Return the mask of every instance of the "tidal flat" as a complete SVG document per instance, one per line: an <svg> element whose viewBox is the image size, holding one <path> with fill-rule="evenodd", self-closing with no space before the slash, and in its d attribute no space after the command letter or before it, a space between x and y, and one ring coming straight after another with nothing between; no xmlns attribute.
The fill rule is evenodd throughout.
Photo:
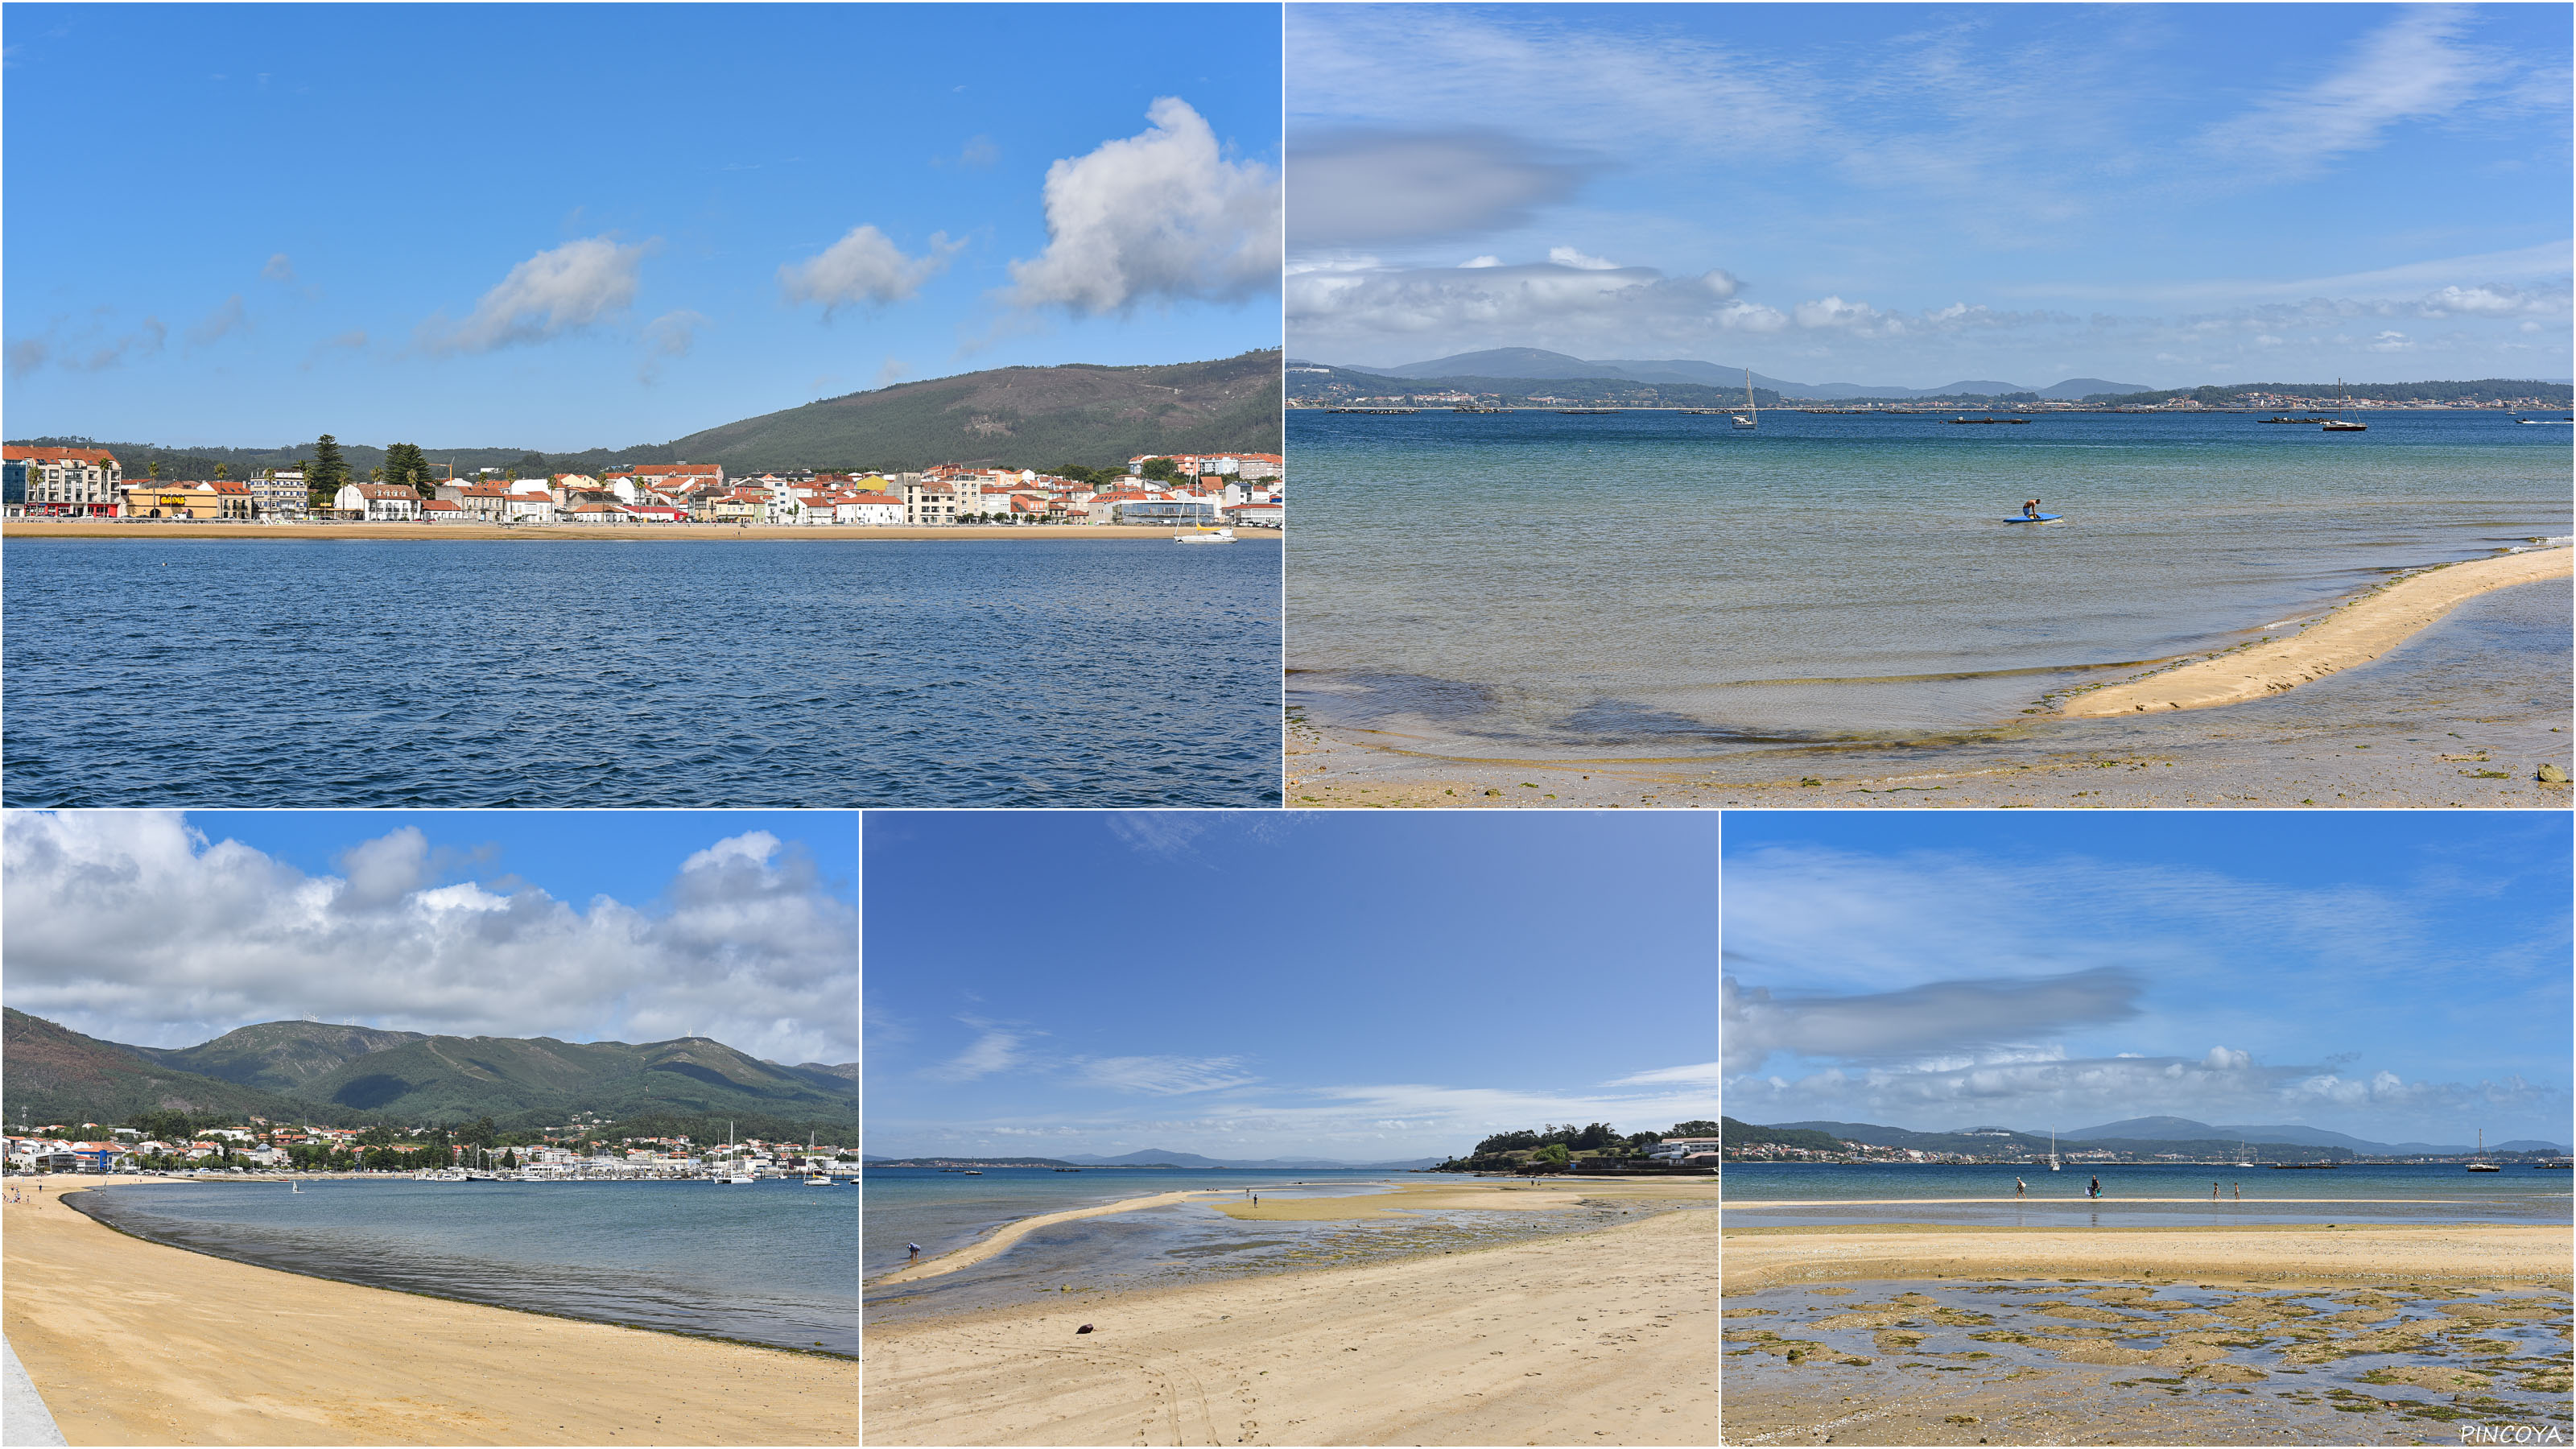
<svg viewBox="0 0 2576 1449"><path fill-rule="evenodd" d="M1772 1286L1725 1297L1722 1314L1725 1444L2383 1444L2460 1443L2463 1425L2554 1427L2561 1443L2576 1430L2570 1407L2570 1296L2563 1288L2473 1288L2393 1276L2381 1282L2316 1286L2087 1278L1853 1282Z"/></svg>

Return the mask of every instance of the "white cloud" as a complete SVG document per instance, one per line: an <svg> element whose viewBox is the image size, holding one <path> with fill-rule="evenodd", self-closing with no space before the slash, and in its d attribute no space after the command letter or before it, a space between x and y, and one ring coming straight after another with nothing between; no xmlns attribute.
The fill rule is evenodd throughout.
<svg viewBox="0 0 2576 1449"><path fill-rule="evenodd" d="M2402 352L2412 350L2415 345L2404 332L2390 330L2377 333L2369 345L2369 350L2382 353Z"/></svg>
<svg viewBox="0 0 2576 1449"><path fill-rule="evenodd" d="M1244 1085L1259 1081L1258 1077L1240 1070L1242 1060L1234 1057L1192 1058L1169 1056L1132 1056L1095 1059L1079 1059L1072 1064L1080 1080L1088 1085L1155 1095L1179 1095Z"/></svg>
<svg viewBox="0 0 2576 1449"><path fill-rule="evenodd" d="M777 276L788 303L822 303L827 315L840 306L890 303L911 298L926 281L945 270L951 259L966 243L949 239L944 232L932 234L925 254L909 258L876 225L857 225L825 251L801 263L781 267Z"/></svg>
<svg viewBox="0 0 2576 1449"><path fill-rule="evenodd" d="M442 313L421 324L418 335L422 347L434 353L483 352L512 345L545 341L589 326L631 305L637 293L645 244L625 245L604 236L577 240L538 254L512 268L503 281L485 294L464 321L450 325Z"/></svg>
<svg viewBox="0 0 2576 1449"><path fill-rule="evenodd" d="M272 255L263 267L261 275L264 279L292 283L296 278L296 273L287 253L280 252Z"/></svg>
<svg viewBox="0 0 2576 1449"><path fill-rule="evenodd" d="M1603 258L1584 254L1575 247L1561 245L1550 248L1549 260L1557 265L1584 270L1620 270L1620 264Z"/></svg>
<svg viewBox="0 0 2576 1449"><path fill-rule="evenodd" d="M1008 1070L1023 1064L1028 1059L1020 1049L1026 1035L1008 1029L994 1028L983 1031L975 1042L957 1056L931 1070L930 1075L948 1081L969 1081Z"/></svg>
<svg viewBox="0 0 2576 1449"><path fill-rule="evenodd" d="M2269 170L2303 174L2323 169L2346 154L2378 146L2385 131L2398 123L2445 116L2501 80L2475 52L2457 42L2471 19L2464 10L2436 5L2399 11L2391 22L2361 39L2341 67L2304 88L2267 98L2244 114L2211 127L2203 139L2211 149L2237 156L2258 155Z"/></svg>
<svg viewBox="0 0 2576 1449"><path fill-rule="evenodd" d="M1061 308L1077 314L1124 313L1140 303L1195 299L1236 302L1276 288L1283 256L1281 183L1274 171L1258 163L1228 161L1207 122L1179 98L1162 97L1149 108L1150 129L1134 137L1109 141L1085 156L1055 161L1043 189L1050 243L1038 258L1010 263L1014 284L1003 297L1022 309Z"/></svg>
<svg viewBox="0 0 2576 1449"><path fill-rule="evenodd" d="M650 1041L701 1033L770 1060L843 1062L857 1058L856 911L822 886L808 857L757 832L715 843L686 862L650 906L602 897L579 907L533 887L438 883L445 859L416 827L401 827L344 852L337 875L312 876L237 841L210 842L173 813L102 811L59 814L13 813L0 820L0 902L7 915L9 1004L103 1038L165 1047L194 1044L245 1024L307 1016L421 1032Z"/></svg>

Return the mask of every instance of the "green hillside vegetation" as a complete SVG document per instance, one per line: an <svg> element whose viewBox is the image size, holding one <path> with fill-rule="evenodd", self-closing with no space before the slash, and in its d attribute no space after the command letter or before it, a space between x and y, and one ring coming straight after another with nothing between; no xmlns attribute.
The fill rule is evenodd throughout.
<svg viewBox="0 0 2576 1449"><path fill-rule="evenodd" d="M1747 1124L1731 1118L1721 1118L1721 1135L1724 1149L1734 1149L1753 1145L1772 1144L1822 1151L1849 1151L1849 1144L1824 1132L1806 1129L1765 1127Z"/></svg>
<svg viewBox="0 0 2576 1449"><path fill-rule="evenodd" d="M0 1089L9 1121L16 1124L122 1122L138 1113L161 1111L232 1122L253 1114L284 1120L301 1120L312 1112L310 1104L273 1092L166 1066L120 1045L93 1038L11 1008L0 1010L0 1063L6 1066ZM371 1118L352 1111L327 1117L328 1125L356 1125Z"/></svg>
<svg viewBox="0 0 2576 1449"><path fill-rule="evenodd" d="M577 1113L614 1119L616 1134L721 1140L729 1118L740 1135L799 1140L812 1130L854 1141L858 1124L856 1071L852 1065L775 1065L703 1037L644 1044L429 1035L314 1022L275 1022L246 1027L199 1046L181 1049L136 1048L95 1040L12 1010L7 1018L6 1093L12 1119L122 1121L136 1112L247 1113L317 1125L408 1124L450 1125L491 1118L505 1130L523 1132L570 1123Z"/></svg>
<svg viewBox="0 0 2576 1449"><path fill-rule="evenodd" d="M1563 1168L1579 1162L1605 1164L1643 1157L1647 1150L1666 1138L1718 1136L1718 1125L1701 1119L1677 1123L1669 1130L1622 1134L1609 1124L1596 1122L1583 1127L1565 1124L1493 1134L1480 1141L1466 1157L1448 1159L1433 1171L1513 1171L1536 1166Z"/></svg>
<svg viewBox="0 0 2576 1449"><path fill-rule="evenodd" d="M745 472L794 466L912 470L939 463L1047 468L1066 462L1095 467L1121 463L1135 454L1240 450L1280 452L1280 353L1273 348L1218 361L1154 367L1063 366L1010 368L901 385L829 399L692 434L670 445L676 456Z"/></svg>
<svg viewBox="0 0 2576 1449"><path fill-rule="evenodd" d="M730 474L805 467L828 471L911 470L942 462L1049 470L1067 464L1106 470L1137 454L1237 450L1281 452L1280 351L1272 349L1220 360L1157 366L1064 365L997 369L849 394L702 430L670 442L550 453L514 446L419 446L434 482L492 467L526 478L569 472L593 475L631 466L685 461L722 463ZM13 444L103 447L115 454L129 479L141 480L157 465L164 480L239 479L316 460L315 442L266 448L176 447L75 437L10 439ZM389 446L342 442L338 449L353 478L363 482L387 466Z"/></svg>

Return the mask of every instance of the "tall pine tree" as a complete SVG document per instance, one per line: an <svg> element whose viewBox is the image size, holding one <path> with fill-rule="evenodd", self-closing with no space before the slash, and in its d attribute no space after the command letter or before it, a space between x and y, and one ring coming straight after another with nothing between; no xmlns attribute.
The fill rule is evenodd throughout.
<svg viewBox="0 0 2576 1449"><path fill-rule="evenodd" d="M325 434L318 438L314 460L306 474L309 502L316 510L334 507L338 490L350 481L350 472L332 435Z"/></svg>

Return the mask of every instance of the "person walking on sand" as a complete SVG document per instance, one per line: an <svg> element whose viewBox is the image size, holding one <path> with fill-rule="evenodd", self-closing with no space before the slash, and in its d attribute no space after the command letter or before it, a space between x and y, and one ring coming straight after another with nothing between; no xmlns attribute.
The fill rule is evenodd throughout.
<svg viewBox="0 0 2576 1449"><path fill-rule="evenodd" d="M2026 1185L2024 1181L2017 1177L2016 1182L2016 1199L2026 1197Z"/></svg>
<svg viewBox="0 0 2576 1449"><path fill-rule="evenodd" d="M2217 1182L2213 1182L2212 1189L2212 1200L2217 1202L2220 1198L2220 1186Z"/></svg>
<svg viewBox="0 0 2576 1449"><path fill-rule="evenodd" d="M2242 1201L2241 1187L2241 1183L2232 1184L2235 1201Z"/></svg>

